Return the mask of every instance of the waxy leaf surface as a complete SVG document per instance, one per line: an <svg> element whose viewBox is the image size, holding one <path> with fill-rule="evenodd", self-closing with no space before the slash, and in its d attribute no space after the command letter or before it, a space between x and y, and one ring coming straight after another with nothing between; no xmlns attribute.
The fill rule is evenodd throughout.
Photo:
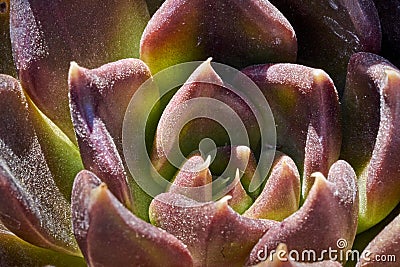
<svg viewBox="0 0 400 267"><path fill-rule="evenodd" d="M327 181L321 173L315 173L316 179L304 204L298 211L270 229L260 240L251 252L249 260L247 264L251 265L260 262L260 255L268 254L281 243L285 243L290 251L295 250L301 254L305 250L312 250L317 255L319 260L322 255L324 259L328 259L328 253L324 254L321 252L330 248L345 252L352 247L356 232L357 226L358 200L358 194L355 173L349 164L343 161L339 161L331 166Z"/></svg>
<svg viewBox="0 0 400 267"><path fill-rule="evenodd" d="M400 71L386 60L376 55L368 53L357 53L350 59L342 107L343 120L343 135L342 158L348 161L354 168L358 176L358 181L360 192L359 232L366 230L385 218L395 207L400 202L400 156L398 152L400 147Z"/></svg>
<svg viewBox="0 0 400 267"><path fill-rule="evenodd" d="M10 25L13 54L23 88L38 107L45 114L74 141L74 134L71 122L68 103L68 87L67 80L70 61L75 61L90 68L94 68L106 63L129 57L138 57L139 39L149 17L145 1L141 0L106 1L101 3L95 0L52 1L32 0L16 0L11 2Z"/></svg>
<svg viewBox="0 0 400 267"><path fill-rule="evenodd" d="M224 0L220 1L208 0L167 0L153 16L146 27L141 41L140 56L149 66L153 74L167 67L180 63L189 61L202 60L212 57L218 62L224 63L234 67L239 68L259 63L272 62L292 62L296 61L297 45L295 34L290 24L280 12L269 1L246 0L242 1Z"/></svg>
<svg viewBox="0 0 400 267"><path fill-rule="evenodd" d="M259 65L250 67L243 70L260 88L267 100L271 108L277 128L277 149L291 157L296 163L303 178L302 189L303 198L305 198L313 183L312 172L320 172L327 176L330 167L339 157L341 141L341 135L338 94L331 79L324 71L294 64L276 64L274 65Z"/></svg>
<svg viewBox="0 0 400 267"><path fill-rule="evenodd" d="M150 218L152 223L172 234L185 243L192 254L194 262L194 266L221 266L225 265L234 266L243 266L248 255L251 249L268 229L276 223L275 221L251 219L241 216L232 210L227 204L228 196L216 202L199 203L182 195L171 193L164 193L157 196L152 202L150 206Z"/></svg>
<svg viewBox="0 0 400 267"><path fill-rule="evenodd" d="M46 162L31 121L31 117L26 99L18 82L10 76L0 75L0 122L0 219L8 229L23 239L35 245L71 254L80 255L79 250L73 237L70 222L70 212L69 205L58 189Z"/></svg>
<svg viewBox="0 0 400 267"><path fill-rule="evenodd" d="M182 242L172 235L140 219L134 215L120 203L100 180L92 173L88 171L81 171L75 180L73 192L72 203L74 233L87 262L91 266L180 266L184 267L193 265L191 256L188 250Z"/></svg>

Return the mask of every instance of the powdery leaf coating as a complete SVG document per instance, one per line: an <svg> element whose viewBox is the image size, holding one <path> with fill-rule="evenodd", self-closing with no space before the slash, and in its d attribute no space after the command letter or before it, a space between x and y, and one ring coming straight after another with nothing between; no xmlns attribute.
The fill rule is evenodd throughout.
<svg viewBox="0 0 400 267"><path fill-rule="evenodd" d="M243 1L225 0L221 1L205 0L197 0L193 1L185 0L167 0L153 16L147 25L141 40L140 58L149 65L153 74L169 66L188 61L203 60L211 56L218 62L224 63L237 68L242 68L246 66L268 62L292 62L296 61L297 45L295 34L290 24L280 12L268 1L247 0Z"/></svg>
<svg viewBox="0 0 400 267"><path fill-rule="evenodd" d="M175 177L171 186L168 191L169 192L184 195L194 200L201 202L206 202L212 200L212 188L206 186L212 182L212 174L208 168L208 164L204 161L202 157L194 155L185 162L180 170Z"/></svg>
<svg viewBox="0 0 400 267"><path fill-rule="evenodd" d="M242 137L237 129L238 125L233 123L239 120L244 126L243 128L251 146L255 147L258 143L260 136L259 128L255 117L250 106L246 104L245 100L231 90L226 87L221 79L213 69L208 59L198 67L188 79L186 83L180 88L172 98L165 109L160 119L158 124L151 157L153 164L158 172L167 179L170 180L176 170L167 157L174 157L180 152L184 156L187 156L194 151L197 151L201 140L208 138L212 139L218 147L230 144L230 135L234 135ZM225 124L222 125L213 119L217 117ZM174 166L178 167L183 163L184 157L180 161ZM225 129L231 126L231 130ZM204 104L208 104L206 109ZM233 115L237 116L232 119Z"/></svg>
<svg viewBox="0 0 400 267"><path fill-rule="evenodd" d="M395 219L382 230L369 244L365 249L363 253L368 257L368 261L366 258L362 258L356 267L362 267L366 266L370 267L375 266L382 266L395 267L399 264L395 262L400 258L400 214ZM384 262L383 261L379 262L379 261L384 259L383 256L388 260Z"/></svg>
<svg viewBox="0 0 400 267"><path fill-rule="evenodd" d="M327 176L330 167L339 157L341 142L341 133L338 95L332 80L324 71L294 64L276 64L272 65L258 65L247 68L241 71L251 78L259 87L270 105L277 127L277 149L291 157L295 162L303 178L302 194L304 199L313 184L312 172L320 172Z"/></svg>
<svg viewBox="0 0 400 267"><path fill-rule="evenodd" d="M212 201L212 192L213 188L211 183L213 179L212 173L209 168L209 162L203 160L202 156L194 154L189 158L178 172L168 192L185 195L187 197L200 202ZM246 147L238 148L224 147L217 149L217 158L219 154L219 161L222 157L226 157L228 152L232 150L235 155L239 157L233 157L238 161L233 164L236 168L232 174L227 176L235 178L233 182L237 182L235 186L225 195L229 195L232 197L228 200L228 204L236 211L241 214L252 204L252 200L250 196L248 196L240 180L240 172L245 169L251 151ZM247 158L244 159L240 158L240 154L247 154ZM215 165L222 162L213 162ZM242 149L242 153L238 152Z"/></svg>
<svg viewBox="0 0 400 267"><path fill-rule="evenodd" d="M151 78L150 70L140 59L124 59L118 61L106 64L94 69L88 69L80 67L78 71L82 73L82 86L89 86L95 100L95 104L98 115L102 120L107 128L117 147L121 155L122 153L122 126L127 107L132 97L142 84L146 81ZM72 68L77 66L73 64Z"/></svg>
<svg viewBox="0 0 400 267"><path fill-rule="evenodd" d="M300 202L300 176L295 164L291 158L282 154L277 155L273 164L271 172L263 190L254 203L244 214L244 216L252 218L269 219L279 221L281 221L298 210Z"/></svg>
<svg viewBox="0 0 400 267"><path fill-rule="evenodd" d="M227 203L227 196L217 202L199 203L182 195L171 193L164 193L157 196L152 202L150 206L150 218L152 223L172 234L185 243L192 254L194 262L194 266L243 266L252 248L265 232L273 226L276 222L265 220L250 219L239 215L230 208Z"/></svg>
<svg viewBox="0 0 400 267"><path fill-rule="evenodd" d="M373 2L373 0L324 0L320 1L308 0L303 1L291 0L271 0L272 4L276 5L279 10L285 15L292 24L297 36L299 45L298 62L305 65L325 70L334 80L340 94L341 95L343 91L346 74L347 63L353 53L362 51L375 53L379 53L381 44L381 32L378 14Z"/></svg>
<svg viewBox="0 0 400 267"><path fill-rule="evenodd" d="M249 191L249 186L252 179L260 179L260 174L256 170L258 164L253 152L249 147L245 146L226 146L222 147L217 148L216 156L210 166L210 169L213 174L217 176L222 175L224 172L226 176L234 177L238 169L241 175L240 181L243 187L246 191L248 195L255 199L259 194L261 190L258 188L252 192ZM231 162L230 169L227 169L229 161Z"/></svg>
<svg viewBox="0 0 400 267"><path fill-rule="evenodd" d="M316 178L313 186L303 206L295 213L270 229L260 240L251 252L247 265L253 265L261 262L259 255L263 253L269 253L281 243L285 243L290 251L295 250L301 254L304 250L313 250L319 259L322 255L326 260L329 254L321 252L330 248L345 252L352 247L356 232L357 227L358 195L355 173L349 164L343 161L339 161L331 166L327 181L321 173L315 173ZM338 240L345 240L347 245L342 249L337 245Z"/></svg>
<svg viewBox="0 0 400 267"><path fill-rule="evenodd" d="M139 219L128 210L114 197L105 184L100 181L94 174L88 171L83 171L78 174L74 184L72 200L72 207L74 232L80 246L87 262L91 266L180 266L184 267L193 265L192 259L190 253L184 244L171 234L159 229L154 226Z"/></svg>
<svg viewBox="0 0 400 267"><path fill-rule="evenodd" d="M70 254L80 255L79 250L73 236L70 221L70 211L68 202L62 196L54 181L46 162L32 124L27 102L17 81L10 76L0 75L0 122L0 218L7 228L23 239L35 245Z"/></svg>
<svg viewBox="0 0 400 267"><path fill-rule="evenodd" d="M78 147L47 117L41 112L31 100L27 97L28 104L31 115L31 120L37 136L47 164L54 178L55 183L66 200L70 201L73 182L76 175L79 171L83 169L83 166Z"/></svg>
<svg viewBox="0 0 400 267"><path fill-rule="evenodd" d="M360 190L359 233L373 226L387 216L400 201L400 159L398 151L400 147L400 111L400 71L384 59L376 55L368 53L357 53L350 59L346 88L343 100L343 158L353 165L359 177L358 181ZM360 146L366 151L360 152Z"/></svg>
<svg viewBox="0 0 400 267"><path fill-rule="evenodd" d="M275 250L275 255L273 255L269 257L264 261L255 265L252 266L255 267L322 267L320 266L327 267L340 267L342 266L339 262L328 260L312 263L303 263L292 260L289 256L289 252L286 245L281 243L278 246Z"/></svg>
<svg viewBox="0 0 400 267"><path fill-rule="evenodd" d="M139 41L141 35L149 18L145 0L126 0L120 1L114 0L106 1L100 4L97 0L46 1L38 0L17 0L11 2L10 24L11 40L14 58L22 85L32 99L45 114L53 121L74 141L74 136L68 108L68 93L67 80L69 63L73 60L90 68L94 68L106 63L129 57L138 57Z"/></svg>
<svg viewBox="0 0 400 267"><path fill-rule="evenodd" d="M121 134L123 115L126 108L121 107L122 111L113 115L117 118L108 128L102 117L106 117L105 122L111 120L111 115L105 115L108 110L116 111L118 103L110 101L118 98L121 93L117 89L124 89L127 87L131 90L136 88L129 88L125 83L129 84L135 80L135 71L133 71L136 64L130 60L123 60L122 62L110 63L112 66L104 66L99 69L92 71L79 67L76 63L72 63L70 68L69 79L70 97L71 115L83 163L85 168L95 173L103 182L107 183L110 189L121 202L129 208L132 206L132 201L131 194L124 168L122 160L110 132ZM107 70L103 74L102 70Z"/></svg>

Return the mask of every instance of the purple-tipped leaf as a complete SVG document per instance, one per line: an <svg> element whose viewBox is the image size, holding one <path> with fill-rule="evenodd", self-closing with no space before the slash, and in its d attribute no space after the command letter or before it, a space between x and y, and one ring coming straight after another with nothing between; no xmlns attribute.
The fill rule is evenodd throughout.
<svg viewBox="0 0 400 267"><path fill-rule="evenodd" d="M295 162L303 178L302 191L303 198L305 198L313 183L312 172L320 172L327 176L330 167L339 157L341 142L341 135L338 94L331 79L324 71L294 64L277 64L273 65L259 65L250 67L243 70L261 89L271 108L277 127L277 149L291 157Z"/></svg>
<svg viewBox="0 0 400 267"><path fill-rule="evenodd" d="M259 128L251 108L244 99L227 87L219 76L212 67L209 59L198 67L189 78L186 83L182 86L172 98L163 112L158 125L151 157L153 164L161 175L170 180L177 168L183 164L184 157L199 149L200 142L206 138L212 139L217 147L224 146L233 142L248 142L252 148L256 146L260 137ZM238 144L234 143L233 146L242 145L247 145L243 143Z"/></svg>
<svg viewBox="0 0 400 267"><path fill-rule="evenodd" d="M70 96L71 114L82 159L85 168L95 173L104 182L108 184L111 192L125 205L131 209L132 204L131 194L122 160L110 132L101 116L107 109L108 100L103 100L102 93L107 96L107 92L113 96L119 94L112 89L117 91L119 83L115 81L124 75L119 76L111 72L104 71L101 78L97 72L101 72L101 70L92 71L79 67L76 63L72 63L70 69L69 78ZM120 124L118 128L109 127L116 131L121 130L123 115L119 114L113 116L121 116ZM110 63L125 66L127 60L123 62ZM111 69L118 66L103 66L102 69ZM110 75L109 79L114 79L114 83L107 79L107 75ZM109 109L116 104L110 102ZM129 75L129 71L125 70L125 75ZM104 87L98 87L103 84L108 85ZM113 71L120 71L116 67ZM117 84L116 88L112 87Z"/></svg>
<svg viewBox="0 0 400 267"><path fill-rule="evenodd" d="M300 202L300 176L296 166L292 159L285 155L278 155L275 160L271 172L263 190L254 203L244 214L244 216L252 218L268 219L281 221L298 210Z"/></svg>
<svg viewBox="0 0 400 267"><path fill-rule="evenodd" d="M306 250L312 250L315 254L317 258L303 259L303 261L319 261L323 259L328 259L328 253L323 254L324 250L334 249L340 252L344 253L351 248L355 237L357 226L358 200L358 194L355 173L349 164L343 161L339 161L331 166L327 181L321 173L315 173L315 182L303 206L295 213L277 225L272 227L260 240L251 252L247 265L255 264L261 261L260 254L268 254L281 243L285 243L290 251L295 250L301 254ZM338 262L346 259L337 257Z"/></svg>
<svg viewBox="0 0 400 267"><path fill-rule="evenodd" d="M359 177L358 181L360 190L359 232L367 229L379 222L389 214L400 201L400 156L398 152L400 148L400 71L386 60L376 55L368 53L357 53L351 59L349 64L346 88L343 99L343 141L342 158L350 162L355 169Z"/></svg>
<svg viewBox="0 0 400 267"><path fill-rule="evenodd" d="M229 197L225 197L217 202L200 203L190 199L182 195L171 193L165 193L157 196L152 202L150 206L150 218L153 224L163 229L172 234L185 243L192 254L194 261L194 266L243 266L248 255L251 249L262 236L276 222L265 220L259 220L246 218L241 216L232 210L228 205L227 201Z"/></svg>
<svg viewBox="0 0 400 267"><path fill-rule="evenodd" d="M182 167L175 177L171 186L168 191L169 192L184 195L194 200L201 202L206 202L212 200L212 186L211 188L212 176L210 171L208 168L208 163L200 156L194 155L187 160Z"/></svg>
<svg viewBox="0 0 400 267"><path fill-rule="evenodd" d="M88 171L83 171L78 174L74 184L72 200L73 225L75 236L88 264L92 266L186 266L193 266L192 258L186 246L174 236L143 221L134 215L122 205L99 179L92 173Z"/></svg>

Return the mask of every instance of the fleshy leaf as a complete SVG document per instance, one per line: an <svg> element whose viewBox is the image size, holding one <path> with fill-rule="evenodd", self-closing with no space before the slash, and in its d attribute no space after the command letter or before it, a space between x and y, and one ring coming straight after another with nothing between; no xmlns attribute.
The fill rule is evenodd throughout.
<svg viewBox="0 0 400 267"><path fill-rule="evenodd" d="M249 65L267 62L292 62L296 61L297 45L295 34L290 24L278 10L267 1L257 1L253 0L239 1L224 0L220 1L208 0L196 0L192 1L186 0L167 0L153 16L149 22L142 37L140 53L142 60L148 64L153 74L169 66L188 61L203 60L211 56L218 62L224 63L237 68L242 68Z"/></svg>
<svg viewBox="0 0 400 267"><path fill-rule="evenodd" d="M87 69L80 67L78 68L83 80L79 82L81 86L90 87L91 94L96 108L96 112L107 128L117 147L120 154L122 154L122 126L125 114L130 100L140 86L147 80L151 78L150 70L141 60L135 59L125 59L106 64L96 69ZM73 62L71 69L77 67Z"/></svg>
<svg viewBox="0 0 400 267"><path fill-rule="evenodd" d="M240 179L241 183L249 196L251 196L254 200L260 192L260 188L252 192L249 192L249 186L252 179L259 179L260 173L256 172L257 164L256 158L250 148L245 146L225 146L223 147L218 147L216 153L215 157L210 167L211 172L216 176L224 175L229 177L237 175L236 174L237 169L242 175ZM230 160L232 162L228 165ZM229 165L230 169L227 169Z"/></svg>
<svg viewBox="0 0 400 267"><path fill-rule="evenodd" d="M339 262L328 260L320 262L310 263L301 263L291 259L289 253L286 245L281 243L274 251L274 255L267 257L265 261L252 266L255 267L322 267L320 266L327 267L338 267L343 266ZM260 254L261 258L265 256Z"/></svg>
<svg viewBox="0 0 400 267"><path fill-rule="evenodd" d="M384 266L395 267L399 264L395 262L400 258L400 214L395 219L380 232L371 242L366 248L363 253L364 256L357 265L357 267L370 266Z"/></svg>
<svg viewBox="0 0 400 267"><path fill-rule="evenodd" d="M327 259L329 254L321 254L323 250L334 249L345 252L352 247L356 232L357 224L358 200L358 196L356 180L356 176L353 170L349 164L343 161L339 161L331 166L327 181L321 173L315 173L315 181L303 206L295 213L277 225L272 227L260 240L251 252L248 264L255 264L261 261L259 257L260 253L269 253L281 243L285 243L290 251L295 250L301 254L304 250L313 250L321 261L320 255Z"/></svg>
<svg viewBox="0 0 400 267"><path fill-rule="evenodd" d="M112 66L104 66L99 70L92 71L79 67L76 63L72 63L69 74L70 100L71 110L71 114L82 159L85 168L95 173L104 182L108 184L111 192L127 207L131 209L132 201L131 193L122 160L109 130L106 126L104 120L101 115L106 116L106 121L110 118L105 115L107 110L111 109L119 103L114 103L109 100L104 100L103 95L111 94L110 99L113 100L119 96L118 92L119 78L122 78L121 84L124 84L124 74L129 76L129 71L124 70L122 76L112 72L102 72L103 78L96 74L104 69L108 70L114 68L118 71L118 65L125 66L123 62L110 63ZM119 116L120 122L117 127L109 127L116 132L121 131L124 111L124 108L121 112L108 116ZM117 84L116 88L112 87ZM107 75L110 75L107 80Z"/></svg>
<svg viewBox="0 0 400 267"><path fill-rule="evenodd" d="M227 201L229 197L225 197L217 202L200 203L190 199L182 195L171 193L164 193L155 197L150 206L150 218L152 223L172 234L185 243L192 254L194 261L194 266L243 266L247 256L254 245L271 226L276 223L272 221L252 219L241 216L235 212L228 206Z"/></svg>
<svg viewBox="0 0 400 267"><path fill-rule="evenodd" d="M212 139L216 147L225 146L234 139L242 141L243 137L248 138L250 145L256 146L260 136L259 129L254 115L251 109L241 97L226 87L221 79L213 69L209 59L198 67L189 78L187 82L178 90L166 107L160 119L157 129L152 154L152 161L155 167L164 178L170 180L177 168L183 164L184 158L194 151L198 151L200 143L204 139ZM242 129L238 123L243 123ZM233 145L247 145L245 144L230 144Z"/></svg>
<svg viewBox="0 0 400 267"><path fill-rule="evenodd" d="M212 192L213 188L211 183L213 179L211 172L210 173L208 158L205 162L201 156L195 154L188 159L179 171L176 176L171 187L170 187L169 192L181 194L187 196L187 197L197 201L204 202L211 201L213 197ZM235 177L234 182L237 182L231 190L225 195L230 195L231 197L228 201L228 203L233 209L239 213L243 213L252 203L252 199L247 194L240 181L239 167L246 168L246 166L242 164L236 166L235 173L231 175ZM228 150L224 148L218 148L217 156L219 151L227 152ZM237 151L240 149L233 149L233 151Z"/></svg>
<svg viewBox="0 0 400 267"><path fill-rule="evenodd" d="M173 236L136 217L119 202L99 179L92 173L88 171L83 171L78 174L74 184L72 205L74 232L85 258L90 266L192 266L193 262L190 253L183 243Z"/></svg>
<svg viewBox="0 0 400 267"><path fill-rule="evenodd" d="M22 85L30 97L43 113L53 121L74 141L74 134L71 122L68 103L68 88L67 79L70 60L74 60L90 68L94 68L106 63L129 57L138 57L140 37L149 18L145 0L106 1L100 4L97 0L91 0L53 1L47 2L39 0L17 0L11 2L11 40L14 58Z"/></svg>
<svg viewBox="0 0 400 267"><path fill-rule="evenodd" d="M184 195L190 198L200 202L212 201L212 188L207 186L207 184L210 185L212 181L212 176L207 164L201 156L194 155L187 160L182 167L175 177L171 186L168 191L169 192Z"/></svg>
<svg viewBox="0 0 400 267"><path fill-rule="evenodd" d="M400 147L400 71L384 59L376 55L368 53L357 53L350 59L346 88L343 98L343 141L342 158L348 161L355 169L359 177L360 199L359 232L366 230L380 221L388 215L400 201L400 156L398 152Z"/></svg>
<svg viewBox="0 0 400 267"><path fill-rule="evenodd" d="M353 53L362 51L379 53L381 44L381 30L377 11L372 0L357 0L353 1L337 0L326 0L320 1L308 0L304 1L290 0L270 0L288 19L292 24L297 35L299 47L298 56L298 63L325 70L333 79L341 95L343 91L346 74L347 63Z"/></svg>
<svg viewBox="0 0 400 267"><path fill-rule="evenodd" d="M34 246L24 241L13 234L3 227L0 221L0 266L17 266L21 267L42 266L48 266L67 267L71 266L84 267L86 266L84 259L80 257L77 257L64 254Z"/></svg>
<svg viewBox="0 0 400 267"><path fill-rule="evenodd" d="M73 236L70 221L70 209L68 203L57 188L46 162L32 124L27 102L17 81L10 76L0 75L0 192L0 218L7 228L23 239L35 245L71 254L80 255L79 250Z"/></svg>
<svg viewBox="0 0 400 267"><path fill-rule="evenodd" d="M32 114L31 119L47 164L54 178L56 184L60 191L64 196L66 200L70 201L73 182L76 175L79 171L83 169L83 165L79 151L76 145L46 116L41 112L31 100L27 96L27 100L31 114Z"/></svg>
<svg viewBox="0 0 400 267"><path fill-rule="evenodd" d="M263 190L252 206L244 213L244 216L252 218L268 219L281 221L298 210L300 202L300 176L296 166L292 159L285 155L278 155L276 158L270 175Z"/></svg>
<svg viewBox="0 0 400 267"><path fill-rule="evenodd" d="M2 0L0 3L0 63L1 61L0 68L0 73L9 75L16 76L15 66L13 62L10 35L10 25L9 27L10 20L9 16L10 12L10 0Z"/></svg>
<svg viewBox="0 0 400 267"><path fill-rule="evenodd" d="M387 1L374 0L375 5L378 11L382 32L382 46L381 55L389 60L398 67L400 66L400 53L399 55L400 47L400 9L398 8L400 4L400 0L385 0Z"/></svg>
<svg viewBox="0 0 400 267"><path fill-rule="evenodd" d="M277 64L273 65L260 65L247 68L243 70L261 89L271 108L277 127L277 150L281 151L291 157L295 162L303 178L302 195L304 199L313 184L312 172L320 172L326 176L330 167L339 157L341 142L341 135L338 94L331 79L324 71L294 64Z"/></svg>

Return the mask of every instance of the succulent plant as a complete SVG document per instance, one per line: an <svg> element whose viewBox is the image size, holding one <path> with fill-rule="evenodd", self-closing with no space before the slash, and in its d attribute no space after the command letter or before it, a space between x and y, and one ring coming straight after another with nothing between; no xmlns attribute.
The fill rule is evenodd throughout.
<svg viewBox="0 0 400 267"><path fill-rule="evenodd" d="M0 0L0 154L0 266L343 266L395 266L400 259L400 154L400 102L399 37L398 0L379 1L365 0L348 1L234 0L155 0L85 1Z"/></svg>

